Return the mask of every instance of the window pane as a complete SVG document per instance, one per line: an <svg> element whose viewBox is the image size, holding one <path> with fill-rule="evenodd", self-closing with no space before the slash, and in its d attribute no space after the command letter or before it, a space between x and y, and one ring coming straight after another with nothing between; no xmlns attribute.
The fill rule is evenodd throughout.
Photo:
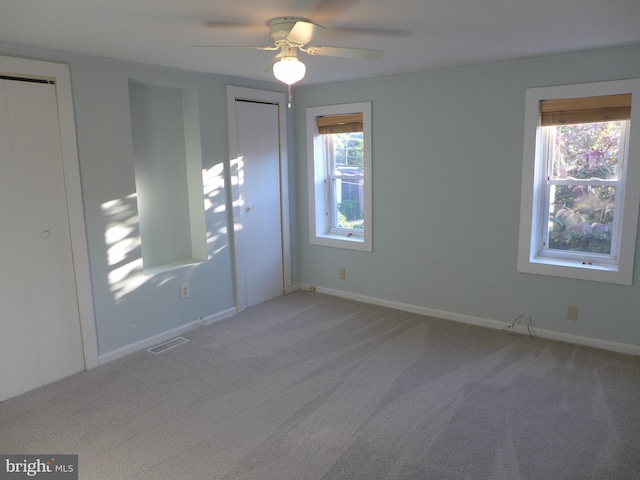
<svg viewBox="0 0 640 480"><path fill-rule="evenodd" d="M551 174L552 178L561 179L565 178L584 179L596 178L603 179L617 179L618 173L618 160L622 121L613 121L611 122L603 122L546 127L555 130L555 138Z"/></svg>
<svg viewBox="0 0 640 480"><path fill-rule="evenodd" d="M333 177L334 205L334 227L360 230L364 230L364 182L362 178L347 176L341 176Z"/></svg>
<svg viewBox="0 0 640 480"><path fill-rule="evenodd" d="M615 212L615 187L596 187L585 185L551 186L550 188L550 213L548 233L548 248L553 249L588 253L611 254L611 247L612 231Z"/></svg>
<svg viewBox="0 0 640 480"><path fill-rule="evenodd" d="M363 178L364 174L363 159L363 132L351 132L349 133L332 134L334 149L333 153L334 163L332 170L333 227L360 230L364 230L364 183Z"/></svg>
<svg viewBox="0 0 640 480"><path fill-rule="evenodd" d="M363 132L353 132L351 133L347 133L333 134L335 166L357 166L362 167L363 163Z"/></svg>

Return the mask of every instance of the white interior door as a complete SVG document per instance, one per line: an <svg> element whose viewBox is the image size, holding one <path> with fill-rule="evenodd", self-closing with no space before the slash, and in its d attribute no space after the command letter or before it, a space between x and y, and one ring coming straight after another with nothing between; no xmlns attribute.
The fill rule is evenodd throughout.
<svg viewBox="0 0 640 480"><path fill-rule="evenodd" d="M278 112L279 105L236 100L236 108L238 151L241 162L239 168L239 199L241 226L238 232L241 244L239 266L243 269L244 285L244 299L246 306L251 306L284 294L284 288L280 163L280 142Z"/></svg>
<svg viewBox="0 0 640 480"><path fill-rule="evenodd" d="M0 336L0 401L45 384L85 369L72 253L55 86L50 84L0 80Z"/></svg>

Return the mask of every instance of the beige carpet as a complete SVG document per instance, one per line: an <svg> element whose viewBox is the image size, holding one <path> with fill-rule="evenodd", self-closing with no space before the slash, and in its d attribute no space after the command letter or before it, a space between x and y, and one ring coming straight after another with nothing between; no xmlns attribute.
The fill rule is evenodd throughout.
<svg viewBox="0 0 640 480"><path fill-rule="evenodd" d="M158 355L142 352L0 403L0 453L79 454L80 479L254 479L258 480L355 479L510 479L640 479L640 358L450 322L309 292L298 292L249 309L236 316L185 335L192 341Z"/></svg>

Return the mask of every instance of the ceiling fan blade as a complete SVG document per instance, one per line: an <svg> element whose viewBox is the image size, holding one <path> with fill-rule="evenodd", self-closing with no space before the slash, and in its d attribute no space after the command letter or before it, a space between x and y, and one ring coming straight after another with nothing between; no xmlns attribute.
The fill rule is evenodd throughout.
<svg viewBox="0 0 640 480"><path fill-rule="evenodd" d="M191 47L200 48L234 48L253 49L273 51L279 49L279 47L270 45L264 46L258 46L236 45L191 45Z"/></svg>
<svg viewBox="0 0 640 480"><path fill-rule="evenodd" d="M370 49L335 47L329 47L311 46L302 50L309 55L328 56L355 59L359 59L374 60L382 57L384 52L382 50Z"/></svg>
<svg viewBox="0 0 640 480"><path fill-rule="evenodd" d="M325 27L310 22L298 20L295 24L285 39L296 45L306 45L317 34L325 30Z"/></svg>

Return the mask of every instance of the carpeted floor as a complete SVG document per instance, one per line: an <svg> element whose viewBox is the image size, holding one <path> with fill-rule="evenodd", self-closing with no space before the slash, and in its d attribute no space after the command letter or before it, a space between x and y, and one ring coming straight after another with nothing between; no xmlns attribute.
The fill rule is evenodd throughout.
<svg viewBox="0 0 640 480"><path fill-rule="evenodd" d="M491 479L519 480L602 479L640 479L640 358L451 322L310 292L299 292L261 304L224 321L190 332L189 342L158 355L141 352L0 403L0 453L78 454L80 479L181 479L330 480L424 479L433 480Z"/></svg>

